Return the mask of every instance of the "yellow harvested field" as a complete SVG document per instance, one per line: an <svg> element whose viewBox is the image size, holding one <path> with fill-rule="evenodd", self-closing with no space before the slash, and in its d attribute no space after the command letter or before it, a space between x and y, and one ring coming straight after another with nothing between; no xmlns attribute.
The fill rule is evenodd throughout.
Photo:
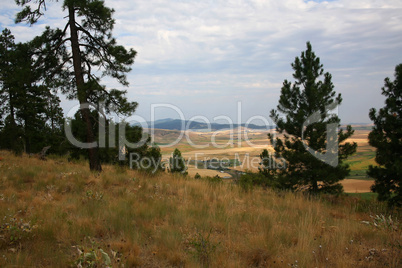
<svg viewBox="0 0 402 268"><path fill-rule="evenodd" d="M346 193L360 193L371 192L370 188L374 183L374 181L372 180L364 180L350 179L346 179L340 182L343 186Z"/></svg>
<svg viewBox="0 0 402 268"><path fill-rule="evenodd" d="M184 133L182 138L173 148L162 148L163 158L167 160L175 147L180 148L183 157L188 161L193 160L198 161L212 159L226 160L227 159L237 159L242 165L232 168L236 170L258 172L258 169L260 160L259 156L264 148L273 153L273 149L269 142L267 136L268 133L277 134L275 130L265 131L257 131L241 128L240 131L236 129L232 131L227 130L211 132L202 132L188 131ZM359 193L370 192L370 187L374 182L369 180L347 179L341 182L346 193ZM356 130L354 134L347 142L356 142L358 146L357 152L371 152L374 150L368 143L368 138L369 130ZM354 172L360 169L366 169L369 164L375 165L374 159L367 159L368 155L357 155L351 158L352 163L351 167ZM189 165L188 174L193 177L197 172L202 176L212 176L229 177L229 173L222 173L218 171L206 169L197 169L193 165ZM173 140L180 136L180 131L164 130L156 130L156 140L161 143ZM198 146L203 146L206 148L197 148L194 144Z"/></svg>
<svg viewBox="0 0 402 268"><path fill-rule="evenodd" d="M219 176L222 178L231 177L231 175L227 173L214 170L206 169L198 169L194 167L189 167L187 171L189 176L192 177L194 177L197 173L202 176L206 176L213 177L218 175Z"/></svg>
<svg viewBox="0 0 402 268"><path fill-rule="evenodd" d="M243 147L237 148L239 147L231 148L217 149L205 151L201 150L190 151L182 154L185 158L190 157L194 158L196 155L199 156L211 156L227 155L234 156L237 154L251 153L255 152L259 154L260 154L263 149L268 149L273 147L266 145L256 145L258 146L250 147Z"/></svg>

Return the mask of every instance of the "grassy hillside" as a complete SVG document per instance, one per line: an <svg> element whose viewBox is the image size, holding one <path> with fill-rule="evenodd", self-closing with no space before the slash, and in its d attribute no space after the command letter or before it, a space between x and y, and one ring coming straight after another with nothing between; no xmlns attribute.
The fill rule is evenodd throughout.
<svg viewBox="0 0 402 268"><path fill-rule="evenodd" d="M245 267L249 266L262 267L400 267L402 234L395 211L390 221L383 205L351 197L311 199L299 194L273 192L269 190L255 189L246 192L236 185L205 180L197 180L164 174L149 176L135 171L104 165L104 171L100 175L89 172L86 163L68 163L64 158L41 161L33 157L17 157L0 150L0 267L107 267ZM379 213L386 214L384 220Z"/></svg>

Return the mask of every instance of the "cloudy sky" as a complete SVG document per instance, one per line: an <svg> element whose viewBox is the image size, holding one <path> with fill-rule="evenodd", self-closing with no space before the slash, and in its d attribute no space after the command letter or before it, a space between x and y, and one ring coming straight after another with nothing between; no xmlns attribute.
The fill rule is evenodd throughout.
<svg viewBox="0 0 402 268"><path fill-rule="evenodd" d="M316 54L324 65L324 70L332 74L336 91L342 94L344 103L338 108L342 123L363 122L369 123L368 112L371 107L382 108L384 101L380 91L385 77L394 77L394 67L402 61L402 0L344 0L322 1L284 0L208 0L203 1L183 0L178 1L146 0L106 0L106 5L115 9L116 24L114 34L120 44L135 49L138 53L132 72L128 76L128 99L140 103L136 114L148 120L151 116L151 104L168 104L180 110L187 119L196 116L204 116L212 120L217 116L230 116L236 123L240 113L242 123L254 116L268 117L269 111L277 105L282 84L285 79L293 81L291 63L306 47L306 42L310 41ZM45 17L32 27L23 24L15 25L13 21L18 8L11 0L0 0L0 26L10 28L17 41L26 41L41 33L45 25L62 28L64 24L63 18L66 14L62 11L60 3L50 1ZM179 118L179 114L171 108L156 108L154 113L157 119L169 117ZM109 78L103 81L109 87L121 88L118 84ZM63 107L66 111L76 103L63 101Z"/></svg>

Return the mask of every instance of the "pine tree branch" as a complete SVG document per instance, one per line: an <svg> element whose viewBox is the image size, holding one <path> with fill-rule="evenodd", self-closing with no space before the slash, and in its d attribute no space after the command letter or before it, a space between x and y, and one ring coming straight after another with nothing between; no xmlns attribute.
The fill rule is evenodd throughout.
<svg viewBox="0 0 402 268"><path fill-rule="evenodd" d="M79 46L86 47L91 49L96 52L101 59L108 62L108 59L106 58L105 57L99 49L91 45L87 44L80 43ZM101 65L105 68L107 67L102 63Z"/></svg>
<svg viewBox="0 0 402 268"><path fill-rule="evenodd" d="M76 22L77 28L77 30L81 31L86 34L89 39L95 42L98 46L102 48L102 50L107 51L107 45L105 44L103 44L88 31L82 27L79 23ZM89 47L93 49L98 50L99 54L103 56L100 57L109 64L110 68L108 68L103 64L101 65L107 69L111 69L115 70L118 69L114 63L106 56L101 53L99 49L87 44L84 44L80 43L80 45Z"/></svg>
<svg viewBox="0 0 402 268"><path fill-rule="evenodd" d="M92 40L98 45L104 49L106 49L106 48L105 44L101 44L98 40L98 39L93 36L90 32L83 28L80 24L76 22L75 25L76 23L77 29L78 31L82 31L84 33Z"/></svg>

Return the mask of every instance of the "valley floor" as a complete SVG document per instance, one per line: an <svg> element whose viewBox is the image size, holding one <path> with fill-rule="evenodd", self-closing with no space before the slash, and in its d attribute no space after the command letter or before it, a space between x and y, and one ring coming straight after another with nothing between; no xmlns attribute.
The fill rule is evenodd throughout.
<svg viewBox="0 0 402 268"><path fill-rule="evenodd" d="M223 178L229 178L232 176L228 172L224 172L208 169L197 168L191 161L198 161L214 159L234 161L241 164L229 168L241 171L247 171L258 172L261 150L266 149L272 152L273 148L268 144L267 133L275 133L275 130L264 131L258 130L250 130L242 128L240 130L208 132L184 132L182 139L176 139L180 136L181 132L172 130L154 130L155 141L169 146L161 148L166 162L176 147L180 149L183 156L189 164L188 174L193 178L197 173L203 176L219 176ZM345 162L351 166L351 175L341 182L346 193L366 193L371 191L370 188L374 183L373 179L367 178L366 173L368 166L376 164L374 160L375 154L374 148L368 144L368 136L369 130L365 129L358 129L348 142L356 142L358 146L356 154L352 156Z"/></svg>

